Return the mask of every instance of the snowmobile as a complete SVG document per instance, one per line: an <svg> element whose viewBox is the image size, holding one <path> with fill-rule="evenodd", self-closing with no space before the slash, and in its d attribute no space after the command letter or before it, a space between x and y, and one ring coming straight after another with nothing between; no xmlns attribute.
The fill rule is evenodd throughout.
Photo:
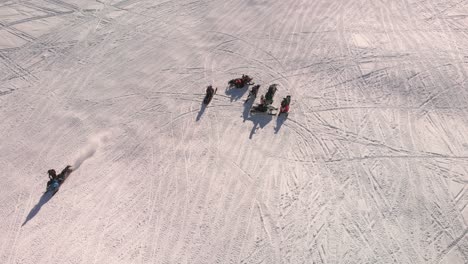
<svg viewBox="0 0 468 264"><path fill-rule="evenodd" d="M245 85L252 85L255 83L251 82L254 79L247 75L242 75L242 77L240 78L233 79L228 82L229 88L230 88L234 87L239 89L245 87Z"/></svg>
<svg viewBox="0 0 468 264"><path fill-rule="evenodd" d="M55 175L55 170L49 170L49 177L52 177L47 184L46 192L51 192L54 194L58 191L60 187L63 183L68 177L73 170L70 165L67 165L62 171L59 175Z"/></svg>
<svg viewBox="0 0 468 264"><path fill-rule="evenodd" d="M266 113L272 115L276 115L277 113L278 108L272 106L271 103L272 101L273 103L272 96L273 96L275 91L276 91L276 88L274 88L274 90L272 93L273 95L267 93L268 97L269 95L270 100L268 100L265 98L267 97L262 95L260 99L260 104L251 108L250 112L251 114L260 113Z"/></svg>
<svg viewBox="0 0 468 264"><path fill-rule="evenodd" d="M289 112L289 107L291 99L291 96L289 95L282 99L279 115L281 115L283 113L285 113L287 115Z"/></svg>
<svg viewBox="0 0 468 264"><path fill-rule="evenodd" d="M217 88L215 89L213 89L212 85L209 85L206 90L206 94L204 100L203 99L203 104L208 105L211 101L215 93L217 92Z"/></svg>
<svg viewBox="0 0 468 264"><path fill-rule="evenodd" d="M278 108L271 106L273 105L258 104L258 105L251 108L250 112L251 114L264 113L271 115L276 115L277 113Z"/></svg>
<svg viewBox="0 0 468 264"><path fill-rule="evenodd" d="M271 85L270 85L264 99L265 101L264 103L267 105L271 105L273 102L273 98L277 90L277 84L273 84Z"/></svg>
<svg viewBox="0 0 468 264"><path fill-rule="evenodd" d="M256 85L254 86L253 86L249 93L248 97L247 98L244 103L248 103L247 102L250 98L254 98L254 101L258 93L260 86L261 85Z"/></svg>

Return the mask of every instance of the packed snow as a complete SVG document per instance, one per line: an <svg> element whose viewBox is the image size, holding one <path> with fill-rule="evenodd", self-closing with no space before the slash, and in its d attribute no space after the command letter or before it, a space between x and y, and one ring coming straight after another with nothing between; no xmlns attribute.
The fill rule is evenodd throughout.
<svg viewBox="0 0 468 264"><path fill-rule="evenodd" d="M468 1L455 0L400 1L342 0L132 0L110 1L73 0L0 1L0 263L368 263L423 263L468 264ZM278 108L282 98L291 94L290 114L279 116L249 113L271 84L279 84L272 104ZM68 164L75 168L54 196L45 192L49 169L61 170ZM248 74L261 86L257 99L246 101L250 87L227 89L228 80ZM207 85L219 88L209 105L202 105Z"/></svg>

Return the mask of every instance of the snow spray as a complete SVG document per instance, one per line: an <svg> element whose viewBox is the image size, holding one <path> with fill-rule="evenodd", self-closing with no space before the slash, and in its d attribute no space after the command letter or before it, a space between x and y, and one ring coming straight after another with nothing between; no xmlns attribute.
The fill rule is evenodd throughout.
<svg viewBox="0 0 468 264"><path fill-rule="evenodd" d="M110 133L111 132L102 132L93 136L88 140L88 144L82 149L81 149L80 153L72 166L73 170L75 170L79 168L83 162L90 158L96 153L97 149L109 139Z"/></svg>

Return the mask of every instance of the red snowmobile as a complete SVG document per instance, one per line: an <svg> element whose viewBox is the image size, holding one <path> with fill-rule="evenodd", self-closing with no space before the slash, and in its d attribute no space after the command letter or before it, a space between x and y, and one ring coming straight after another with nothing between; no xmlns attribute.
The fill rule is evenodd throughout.
<svg viewBox="0 0 468 264"><path fill-rule="evenodd" d="M287 97L283 98L282 103L281 101L280 114L279 112L280 116L283 112L284 113L288 114L289 110L290 100L291 102L291 97L289 94Z"/></svg>
<svg viewBox="0 0 468 264"><path fill-rule="evenodd" d="M234 88L239 88L239 89L244 87L247 85L252 85L255 83L251 82L254 79L247 75L242 75L242 77L240 78L233 79L228 82L229 88L236 87Z"/></svg>

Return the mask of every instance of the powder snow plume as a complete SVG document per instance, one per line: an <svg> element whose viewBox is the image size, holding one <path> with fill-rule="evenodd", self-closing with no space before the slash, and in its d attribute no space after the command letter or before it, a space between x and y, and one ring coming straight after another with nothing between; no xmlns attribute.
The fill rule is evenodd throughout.
<svg viewBox="0 0 468 264"><path fill-rule="evenodd" d="M105 143L108 139L110 135L110 132L102 132L95 135L90 138L87 145L82 149L81 150L72 167L74 171L75 170L79 168L83 162L90 158L96 153L97 149Z"/></svg>

